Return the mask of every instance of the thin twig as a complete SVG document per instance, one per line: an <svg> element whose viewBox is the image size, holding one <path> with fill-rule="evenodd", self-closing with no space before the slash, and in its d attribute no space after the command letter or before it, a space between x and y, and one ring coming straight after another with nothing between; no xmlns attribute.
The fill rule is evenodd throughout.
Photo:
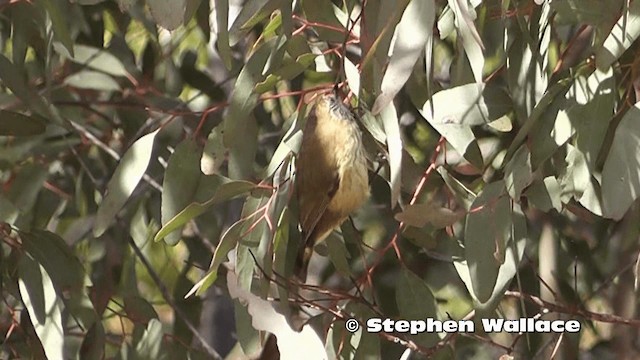
<svg viewBox="0 0 640 360"><path fill-rule="evenodd" d="M142 252L135 242L132 237L128 237L128 242L144 266L154 282L158 287L164 299L172 308L178 317L182 320L192 333L200 342L205 351L213 358L222 360L223 359L201 334L189 319L182 309L177 306L166 286L162 281L159 275L155 271Z"/></svg>

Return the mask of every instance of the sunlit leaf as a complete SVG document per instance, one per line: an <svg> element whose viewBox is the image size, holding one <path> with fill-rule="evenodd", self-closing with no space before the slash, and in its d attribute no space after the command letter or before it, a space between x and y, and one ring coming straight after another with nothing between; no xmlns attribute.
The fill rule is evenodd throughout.
<svg viewBox="0 0 640 360"><path fill-rule="evenodd" d="M395 96L412 73L414 65L423 53L424 48L432 34L432 30L435 18L435 2L432 0L414 0L409 3L404 12L396 30L396 39L394 45L392 54L381 85L381 94L377 99L371 111L375 114L379 113Z"/></svg>
<svg viewBox="0 0 640 360"><path fill-rule="evenodd" d="M393 103L389 103L381 112L380 115L386 136L387 145L389 157L390 176L389 181L391 189L391 207L393 208L399 201L401 193L401 182L402 150L403 148L401 135L399 125L399 121L396 109Z"/></svg>
<svg viewBox="0 0 640 360"><path fill-rule="evenodd" d="M132 193L144 175L151 159L154 141L159 129L140 138L129 148L120 161L114 173L107 186L107 190L97 212L93 232L94 236L99 236L103 234Z"/></svg>
<svg viewBox="0 0 640 360"><path fill-rule="evenodd" d="M601 48L596 51L596 64L599 69L604 70L610 66L633 44L640 34L640 2L636 1L631 1L627 12L622 14L609 34Z"/></svg>
<svg viewBox="0 0 640 360"><path fill-rule="evenodd" d="M47 272L41 265L23 255L21 263L18 283L22 300L28 312L32 324L46 354L48 359L63 359L64 342L64 329L62 321L62 311L64 307L54 288L52 281Z"/></svg>
<svg viewBox="0 0 640 360"><path fill-rule="evenodd" d="M84 89L111 91L119 91L121 86L110 76L97 71L85 70L71 75L65 79L64 83L69 86Z"/></svg>

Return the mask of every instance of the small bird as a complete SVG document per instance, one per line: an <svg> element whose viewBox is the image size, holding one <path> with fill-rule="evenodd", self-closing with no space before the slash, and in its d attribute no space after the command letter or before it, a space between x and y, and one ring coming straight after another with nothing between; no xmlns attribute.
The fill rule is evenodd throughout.
<svg viewBox="0 0 640 360"><path fill-rule="evenodd" d="M354 211L364 203L369 195L367 164L361 134L353 114L341 101L335 92L320 96L312 107L303 131L303 138L296 162L296 192L299 205L299 221L301 225L304 245L300 249L297 255L295 273L302 282L306 280L307 267L315 244L322 241ZM262 360L281 359L276 343L275 336L270 334L258 359Z"/></svg>
<svg viewBox="0 0 640 360"><path fill-rule="evenodd" d="M299 217L304 245L300 250L297 258L296 271L302 282L306 279L307 267L315 245L322 241L352 213L365 202L369 195L367 164L361 133L353 114L342 102L335 92L323 95L318 98L310 112L304 129L302 142L296 163L296 192L299 205Z"/></svg>

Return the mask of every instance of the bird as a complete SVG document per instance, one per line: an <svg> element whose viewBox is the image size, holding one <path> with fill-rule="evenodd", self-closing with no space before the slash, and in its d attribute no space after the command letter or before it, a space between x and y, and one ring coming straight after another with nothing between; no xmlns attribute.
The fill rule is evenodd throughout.
<svg viewBox="0 0 640 360"><path fill-rule="evenodd" d="M302 142L296 161L296 194L299 207L299 220L303 240L297 256L295 271L300 280L305 281L309 261L313 253L314 246L327 238L335 228L339 226L369 198L369 186L367 160L360 130L353 112L342 102L334 86L334 91L318 96L310 111L303 132Z"/></svg>
<svg viewBox="0 0 640 360"><path fill-rule="evenodd" d="M316 244L325 240L336 227L340 226L349 215L362 206L369 196L369 187L367 162L360 129L352 112L341 100L335 88L332 92L317 97L308 115L303 131L302 141L296 160L295 190L299 209L299 220L303 240L297 254L294 273L302 282L306 280L308 264ZM270 334L258 359L263 360L280 358L275 336Z"/></svg>

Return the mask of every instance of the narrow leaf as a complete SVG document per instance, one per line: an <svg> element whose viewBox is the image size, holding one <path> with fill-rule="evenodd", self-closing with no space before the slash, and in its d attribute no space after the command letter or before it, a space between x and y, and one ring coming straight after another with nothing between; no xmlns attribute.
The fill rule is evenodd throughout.
<svg viewBox="0 0 640 360"><path fill-rule="evenodd" d="M198 187L199 181L202 175L200 171L200 160L202 151L196 143L190 139L186 139L177 146L174 152L169 159L164 178L163 185L161 212L161 219L163 226L189 204L193 201ZM179 240L182 234L179 227L175 232L170 233L164 238L166 243L170 245L175 245Z"/></svg>
<svg viewBox="0 0 640 360"><path fill-rule="evenodd" d="M98 237L103 234L139 183L145 173L151 159L154 141L159 129L140 138L129 148L120 161L114 174L107 185L107 190L97 212L93 232L94 236Z"/></svg>
<svg viewBox="0 0 640 360"><path fill-rule="evenodd" d="M396 95L404 85L413 71L414 66L422 54L426 44L433 35L432 29L435 21L435 4L434 0L412 0L406 8L396 29L396 39L390 60L381 84L381 94L376 100L372 109L374 115L380 112Z"/></svg>
<svg viewBox="0 0 640 360"><path fill-rule="evenodd" d="M638 150L640 146L640 101L624 115L617 128L607 157L605 161L602 173L602 194L604 205L604 217L620 220L640 194L640 154Z"/></svg>
<svg viewBox="0 0 640 360"><path fill-rule="evenodd" d="M177 28L182 24L186 8L186 0L147 0L150 11L157 24L168 30L173 30Z"/></svg>
<svg viewBox="0 0 640 360"><path fill-rule="evenodd" d="M403 148L399 125L399 121L394 103L388 103L380 114L386 136L387 145L389 157L390 176L389 181L391 189L391 207L393 208L398 203L401 193L402 151Z"/></svg>

